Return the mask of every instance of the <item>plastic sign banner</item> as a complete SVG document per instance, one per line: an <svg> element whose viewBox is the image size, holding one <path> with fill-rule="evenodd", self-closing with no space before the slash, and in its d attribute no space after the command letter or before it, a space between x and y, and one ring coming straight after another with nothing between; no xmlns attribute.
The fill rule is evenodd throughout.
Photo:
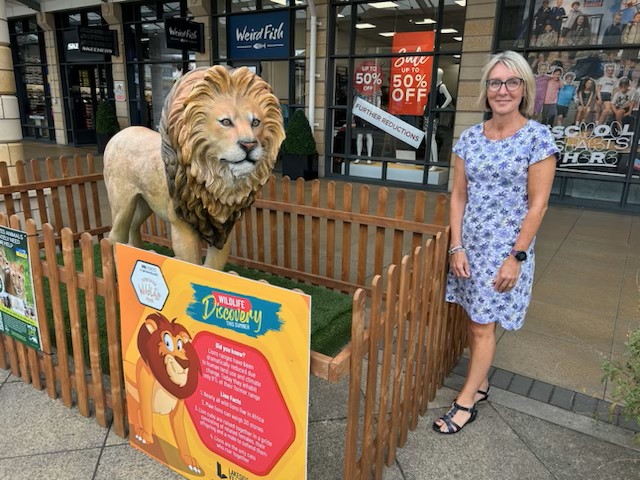
<svg viewBox="0 0 640 480"><path fill-rule="evenodd" d="M363 99L358 97L355 101L351 113L365 120L376 127L415 148L419 147L425 135L424 131L421 130L379 108Z"/></svg>
<svg viewBox="0 0 640 480"><path fill-rule="evenodd" d="M228 55L230 59L255 59L262 60L270 58L286 58L290 56L289 47L290 43L289 24L289 11L275 11L273 12L262 12L255 14L229 15L228 20Z"/></svg>
<svg viewBox="0 0 640 480"><path fill-rule="evenodd" d="M380 94L383 81L382 69L381 65L374 61L363 61L355 67L354 78L354 87L359 94L366 97L371 97Z"/></svg>
<svg viewBox="0 0 640 480"><path fill-rule="evenodd" d="M429 32L400 32L395 34L393 38L392 51L396 53L408 54L414 52L420 55L396 57L392 61L390 75L389 112L398 115L423 115L425 105L429 94L432 75L433 57L421 55L425 52L434 51L434 31Z"/></svg>
<svg viewBox="0 0 640 480"><path fill-rule="evenodd" d="M131 444L189 479L306 479L310 345L310 296L184 262L117 243L116 252L121 314L121 335Z"/></svg>
<svg viewBox="0 0 640 480"><path fill-rule="evenodd" d="M33 279L29 255L26 232L20 231L5 227L0 227L0 332L5 334L30 347L40 350L42 345L37 315L33 285Z"/></svg>

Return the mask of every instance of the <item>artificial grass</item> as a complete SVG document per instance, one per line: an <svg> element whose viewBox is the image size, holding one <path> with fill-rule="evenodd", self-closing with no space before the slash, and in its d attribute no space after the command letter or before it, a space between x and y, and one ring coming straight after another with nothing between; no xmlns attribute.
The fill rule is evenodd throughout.
<svg viewBox="0 0 640 480"><path fill-rule="evenodd" d="M352 297L320 286L310 285L256 270L246 268L228 263L223 270L236 272L243 277L255 280L265 280L271 284L290 289L299 289L312 297L311 314L311 349L329 356L335 356L350 340L352 309ZM104 372L109 372L109 365L104 298L98 295L96 302L99 335L102 340L100 344L101 365ZM78 299L80 319L82 326L82 331L85 362L89 366L88 334L86 326L85 291L78 288ZM51 343L55 346L53 311L48 278L44 278L44 294L46 303L47 321L51 334ZM62 316L66 319L70 319L67 298L67 286L60 283L60 293L62 300ZM94 258L94 268L96 276L102 276L100 245L95 245L93 250ZM173 256L172 250L164 247L147 243L146 248L167 256ZM71 326L67 320L65 324L67 345L70 355L73 349L71 338ZM74 252L77 271L82 271L82 255L79 247ZM62 254L58 254L58 264L63 265Z"/></svg>

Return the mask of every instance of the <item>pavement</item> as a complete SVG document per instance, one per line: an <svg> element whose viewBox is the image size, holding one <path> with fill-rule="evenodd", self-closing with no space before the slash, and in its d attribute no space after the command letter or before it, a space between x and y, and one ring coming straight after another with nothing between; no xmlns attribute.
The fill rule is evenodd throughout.
<svg viewBox="0 0 640 480"><path fill-rule="evenodd" d="M638 308L640 298L635 278L640 266L640 218L621 214L551 206L538 236L535 280L532 301L524 328L517 332L498 331L497 351L490 379L492 386L489 401L480 405L477 420L454 436L437 435L431 428L432 421L447 410L463 382L467 361L464 357L447 379L415 431L409 433L407 444L398 450L395 462L384 470L384 480L481 479L640 479L640 444L632 441L640 426L618 414L608 415L613 385L602 381L602 360L622 358L627 330L639 326ZM93 418L83 418L75 408L68 409L58 400L53 400L6 371L0 370L0 479L56 478L65 480L112 479L172 479L183 478L133 448L109 428L101 428ZM312 376L310 386L307 479L312 480L342 480L348 389L347 379L335 385ZM45 150L47 155L94 153L89 149L72 149L26 142L36 158ZM213 471L203 478L217 478Z"/></svg>

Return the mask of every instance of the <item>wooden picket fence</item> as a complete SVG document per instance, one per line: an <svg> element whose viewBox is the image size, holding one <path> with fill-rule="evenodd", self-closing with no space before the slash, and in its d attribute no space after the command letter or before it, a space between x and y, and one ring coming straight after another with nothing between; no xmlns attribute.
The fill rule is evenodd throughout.
<svg viewBox="0 0 640 480"><path fill-rule="evenodd" d="M311 373L334 382L348 374L350 391L344 479L381 478L384 466L394 461L397 449L405 445L408 430L413 429L463 351L466 340L464 312L443 302L449 229L444 224L447 197L440 195L431 206L427 193L398 190L391 199L388 188L379 188L373 197L370 187L335 183L271 178L254 204L237 224L232 239L231 263L330 288L353 296L352 340L335 358L311 352ZM110 227L102 220L109 217L103 180L90 155L85 158L46 160L46 179L37 160L16 165L16 183L11 183L6 165L0 163L0 198L4 198L7 215L0 215L0 224L27 231L43 349L40 353L0 334L0 368L9 369L16 375L71 407L74 391L79 412L88 417L93 411L100 426L112 421L117 435L126 436L126 414L119 334L117 288L112 245L104 236ZM144 227L144 240L170 247L169 227L152 217ZM53 336L46 321L45 278L48 283ZM102 275L97 275L92 252L99 241ZM100 346L108 342L108 375L100 360ZM100 307L107 323L102 332L95 318ZM75 266L74 249L82 250L82 268ZM360 413L361 386L365 385L363 417ZM83 335L88 338L88 362L83 347ZM67 330L71 331L71 346L67 344Z"/></svg>

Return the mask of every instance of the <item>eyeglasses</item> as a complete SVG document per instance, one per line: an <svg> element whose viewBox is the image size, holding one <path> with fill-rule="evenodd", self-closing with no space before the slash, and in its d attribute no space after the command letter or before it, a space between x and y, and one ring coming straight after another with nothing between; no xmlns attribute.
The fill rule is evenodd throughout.
<svg viewBox="0 0 640 480"><path fill-rule="evenodd" d="M513 77L506 80L507 81L502 81L495 79L488 79L485 83L487 90L494 92L498 92L504 84L508 91L514 91L518 89L525 81L521 78L517 77Z"/></svg>

